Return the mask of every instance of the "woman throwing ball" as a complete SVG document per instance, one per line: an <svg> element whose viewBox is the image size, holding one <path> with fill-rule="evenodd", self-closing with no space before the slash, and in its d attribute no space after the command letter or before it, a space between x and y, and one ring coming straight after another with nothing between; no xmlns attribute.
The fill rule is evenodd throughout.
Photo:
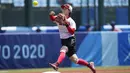
<svg viewBox="0 0 130 73"><path fill-rule="evenodd" d="M55 14L52 10L50 13L50 19L55 23L58 25L60 36L62 46L60 50L60 54L57 61L54 63L49 63L52 68L57 71L58 69L58 67L61 63L65 57L67 55L71 61L77 64L83 65L88 67L89 68L90 68L93 73L97 73L96 72L94 65L94 62L88 62L82 59L78 58L76 54L76 50L75 45L76 47L75 43L76 45L75 37L75 33L74 35L76 28L76 24L75 22L70 16L72 12L72 6L68 4L65 4L61 6L62 13L57 14L59 15L55 15Z"/></svg>

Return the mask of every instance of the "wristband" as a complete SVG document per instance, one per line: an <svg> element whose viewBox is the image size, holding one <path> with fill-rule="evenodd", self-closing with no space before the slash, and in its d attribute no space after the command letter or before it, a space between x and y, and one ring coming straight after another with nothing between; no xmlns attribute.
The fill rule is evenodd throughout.
<svg viewBox="0 0 130 73"><path fill-rule="evenodd" d="M66 24L64 25L67 27L70 25Z"/></svg>
<svg viewBox="0 0 130 73"><path fill-rule="evenodd" d="M67 27L71 24L69 22L65 22L65 26Z"/></svg>

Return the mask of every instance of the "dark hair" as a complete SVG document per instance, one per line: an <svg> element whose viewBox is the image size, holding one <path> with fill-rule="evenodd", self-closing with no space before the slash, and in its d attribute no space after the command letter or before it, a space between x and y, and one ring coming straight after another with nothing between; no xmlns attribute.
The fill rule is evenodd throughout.
<svg viewBox="0 0 130 73"><path fill-rule="evenodd" d="M71 17L72 12L69 12L69 17Z"/></svg>

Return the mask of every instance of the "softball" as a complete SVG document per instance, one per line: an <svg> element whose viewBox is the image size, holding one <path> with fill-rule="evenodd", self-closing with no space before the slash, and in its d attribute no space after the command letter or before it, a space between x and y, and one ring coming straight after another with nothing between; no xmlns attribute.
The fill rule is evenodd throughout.
<svg viewBox="0 0 130 73"><path fill-rule="evenodd" d="M38 1L34 0L33 3L34 6L37 6L38 5Z"/></svg>

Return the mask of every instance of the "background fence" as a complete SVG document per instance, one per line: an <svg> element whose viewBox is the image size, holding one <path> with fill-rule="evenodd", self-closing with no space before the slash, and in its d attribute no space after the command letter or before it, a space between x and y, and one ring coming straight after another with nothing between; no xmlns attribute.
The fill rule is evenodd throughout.
<svg viewBox="0 0 130 73"><path fill-rule="evenodd" d="M33 0L28 0L27 5L25 0L1 0L0 3L0 23L1 27L4 26L54 26L54 22L53 24L49 19L48 15L49 11L54 10L56 13L61 12L60 7L61 4L67 3L71 3L73 6L73 10L72 17L76 22L78 28L81 24L82 25L86 26L85 25L89 24L89 25L97 27L98 26L102 26L111 22L111 21L115 21L117 25L128 25L129 11L129 0L101 0L101 1L101 3L98 3L100 0L36 0L40 3L39 4L38 6L33 6L32 3ZM99 17L103 17L103 19L101 19L102 23L100 25L99 22ZM100 6L103 2L103 7L102 5L101 11L99 10ZM101 12L103 13L99 15L99 12ZM25 7L28 6L29 6L29 8ZM27 23L28 22L30 23Z"/></svg>

